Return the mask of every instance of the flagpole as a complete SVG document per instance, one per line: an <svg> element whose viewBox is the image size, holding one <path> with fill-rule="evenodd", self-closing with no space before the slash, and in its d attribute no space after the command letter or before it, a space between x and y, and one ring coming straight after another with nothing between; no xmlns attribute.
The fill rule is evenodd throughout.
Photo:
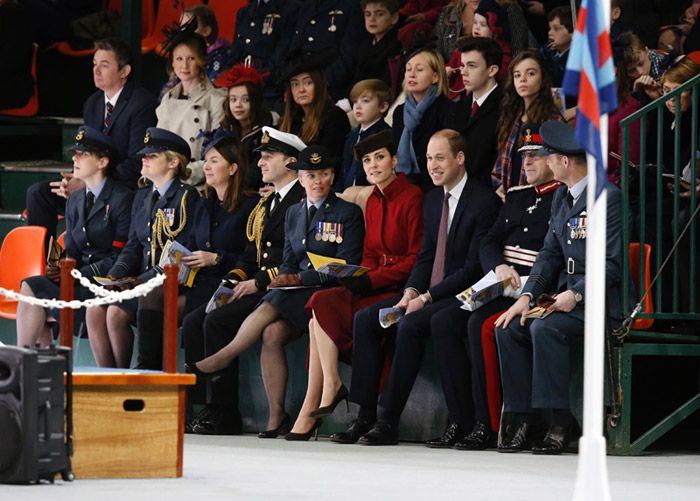
<svg viewBox="0 0 700 501"><path fill-rule="evenodd" d="M574 501L610 501L610 495L606 453L606 440L603 434L603 423L605 418L603 393L604 381L606 298L605 268L606 252L607 191L604 189L596 201L597 172L595 155L587 154L587 214L586 261L584 331L584 384L583 433L579 443L579 453L577 475L573 497ZM600 141L602 149L602 156L607 172L608 142L608 117L606 113L600 117ZM605 24L609 32L610 18L610 0L602 0Z"/></svg>

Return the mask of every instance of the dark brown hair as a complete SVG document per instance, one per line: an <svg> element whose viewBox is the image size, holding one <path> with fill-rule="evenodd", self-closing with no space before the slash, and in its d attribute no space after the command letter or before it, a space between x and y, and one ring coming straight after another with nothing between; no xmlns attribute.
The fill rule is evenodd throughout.
<svg viewBox="0 0 700 501"><path fill-rule="evenodd" d="M239 86L243 86L247 89L250 106L250 113L249 117L251 130L258 126L272 125L271 115L263 99L263 89L251 82L243 82L227 89L227 98L223 104L224 117L221 122L221 127L232 132L241 138L250 131L243 131L241 123L233 116L230 108L229 93L231 89Z"/></svg>
<svg viewBox="0 0 700 501"><path fill-rule="evenodd" d="M230 164L235 163L238 167L237 171L231 176L229 176L228 183L224 196L223 203L223 207L228 213L232 213L236 211L240 205L242 196L244 195L243 183L247 175L247 169L245 162L241 161L241 155L239 149L237 138L231 137L220 140L213 148ZM209 186L205 184L205 192L208 196Z"/></svg>
<svg viewBox="0 0 700 501"><path fill-rule="evenodd" d="M297 75L293 75L287 80L286 85L284 98L285 102L285 110L279 128L281 132L295 133L305 144L311 144L318 135L320 131L321 121L327 109L333 105L329 97L326 79L322 71L318 70L305 71ZM303 109L297 104L293 100L291 89L291 79L303 73L308 73L314 84L314 96L310 111L304 118L301 131L296 132L292 131L292 126L295 118L300 114L304 114Z"/></svg>

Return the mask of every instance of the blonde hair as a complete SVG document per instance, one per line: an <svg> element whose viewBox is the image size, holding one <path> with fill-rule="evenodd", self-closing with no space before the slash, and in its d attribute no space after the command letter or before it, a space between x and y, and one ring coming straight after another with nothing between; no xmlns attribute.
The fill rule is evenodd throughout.
<svg viewBox="0 0 700 501"><path fill-rule="evenodd" d="M433 71L438 74L438 80L436 84L437 90L437 95L448 95L449 91L444 59L437 51L430 49L423 48L416 51L408 58L407 62L419 55L423 55L426 59L429 67ZM405 81L404 83L404 92L407 96L409 92L406 88Z"/></svg>
<svg viewBox="0 0 700 501"><path fill-rule="evenodd" d="M682 84L699 74L700 74L700 66L687 56L684 57L667 69L661 77L662 82L671 81L678 84Z"/></svg>
<svg viewBox="0 0 700 501"><path fill-rule="evenodd" d="M178 167L176 173L176 177L182 180L185 180L189 178L191 174L191 169L188 167L189 159L182 154L174 151L169 150L164 152L166 160L168 163L174 160L178 161Z"/></svg>

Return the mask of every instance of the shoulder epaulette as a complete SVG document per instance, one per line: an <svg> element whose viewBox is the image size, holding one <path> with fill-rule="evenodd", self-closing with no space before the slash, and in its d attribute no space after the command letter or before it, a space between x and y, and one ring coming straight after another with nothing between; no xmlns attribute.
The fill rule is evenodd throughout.
<svg viewBox="0 0 700 501"><path fill-rule="evenodd" d="M519 186L514 186L508 189L507 193L508 193L525 190L533 187L532 185L517 185Z"/></svg>

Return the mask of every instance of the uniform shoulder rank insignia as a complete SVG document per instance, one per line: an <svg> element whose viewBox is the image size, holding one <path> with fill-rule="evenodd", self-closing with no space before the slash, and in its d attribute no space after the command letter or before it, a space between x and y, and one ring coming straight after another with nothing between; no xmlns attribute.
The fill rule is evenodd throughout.
<svg viewBox="0 0 700 501"><path fill-rule="evenodd" d="M316 165L320 163L321 163L322 159L321 155L317 153L313 153L312 155L311 153L309 160L312 164Z"/></svg>
<svg viewBox="0 0 700 501"><path fill-rule="evenodd" d="M75 140L78 142L82 141L84 139L85 135L85 133L83 129L80 129L75 137Z"/></svg>
<svg viewBox="0 0 700 501"><path fill-rule="evenodd" d="M150 134L151 133L147 131L144 137L144 141L143 139L144 144L148 144L149 143L151 138Z"/></svg>
<svg viewBox="0 0 700 501"><path fill-rule="evenodd" d="M552 181L536 186L535 189L538 195L541 195L554 191L559 188L563 184L559 181L553 180Z"/></svg>
<svg viewBox="0 0 700 501"><path fill-rule="evenodd" d="M270 136L268 132L266 131L262 134L261 144L268 144L270 141Z"/></svg>

